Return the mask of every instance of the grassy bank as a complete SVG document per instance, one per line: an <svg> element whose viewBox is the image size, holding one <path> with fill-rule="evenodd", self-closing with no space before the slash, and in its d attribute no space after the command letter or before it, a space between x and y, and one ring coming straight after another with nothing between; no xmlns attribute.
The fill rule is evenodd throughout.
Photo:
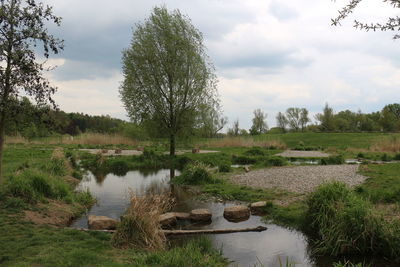
<svg viewBox="0 0 400 267"><path fill-rule="evenodd" d="M83 212L88 207L93 204L93 199L88 192L79 193L74 191L75 185L79 182L78 178L82 177L77 164L77 155L72 151L48 148L37 149L37 147L7 145L5 152L5 171L6 183L0 190L0 255L0 266L156 266L184 266L188 264L192 266L226 266L225 262L218 251L214 250L209 240L203 239L194 240L182 246L155 252L148 252L142 249L116 249L111 244L111 235L107 233L95 232L85 232L64 228L69 221Z"/></svg>

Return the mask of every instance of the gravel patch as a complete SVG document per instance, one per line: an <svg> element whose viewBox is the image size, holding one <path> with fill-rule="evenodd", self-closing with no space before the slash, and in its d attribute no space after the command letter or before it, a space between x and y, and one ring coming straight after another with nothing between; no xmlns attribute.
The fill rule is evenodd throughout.
<svg viewBox="0 0 400 267"><path fill-rule="evenodd" d="M317 151L302 151L292 150L288 150L281 153L277 154L277 156L288 157L295 157L299 158L303 157L307 158L308 157L327 157L331 156L329 154Z"/></svg>
<svg viewBox="0 0 400 267"><path fill-rule="evenodd" d="M325 182L333 180L343 182L351 186L357 185L363 183L367 177L361 175L357 173L359 166L357 165L328 165L326 166L305 166L283 167L277 167L252 171L248 173L244 173L239 175L235 175L230 178L233 183L241 185L260 188L276 188L298 193L308 193L313 191L316 187Z"/></svg>

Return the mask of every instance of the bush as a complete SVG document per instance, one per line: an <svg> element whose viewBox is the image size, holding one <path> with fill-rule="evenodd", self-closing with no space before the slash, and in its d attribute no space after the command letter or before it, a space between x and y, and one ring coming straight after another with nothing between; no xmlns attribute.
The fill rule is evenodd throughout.
<svg viewBox="0 0 400 267"><path fill-rule="evenodd" d="M391 157L386 153L385 153L381 156L381 160L384 161L390 161L391 159Z"/></svg>
<svg viewBox="0 0 400 267"><path fill-rule="evenodd" d="M363 199L350 190L345 184L337 182L333 182L319 186L316 191L310 194L307 199L308 209L306 215L311 230L317 234L318 239L314 241L314 248L316 252L336 256L342 254L369 254L369 253L386 255L393 254L393 243L397 240L399 243L399 236L395 237L387 228L388 223L383 220L383 218L374 214L370 202ZM399 254L399 251L394 252Z"/></svg>
<svg viewBox="0 0 400 267"><path fill-rule="evenodd" d="M202 163L198 162L194 163L192 163L186 166L181 175L174 178L174 183L179 184L191 185L195 185L206 184L215 183L216 181L209 172L207 168L207 166Z"/></svg>
<svg viewBox="0 0 400 267"><path fill-rule="evenodd" d="M321 161L321 165L340 165L345 163L345 160L343 156L342 155L338 155L336 156L331 156L327 158L322 158Z"/></svg>
<svg viewBox="0 0 400 267"><path fill-rule="evenodd" d="M250 156L263 156L265 155L264 151L263 151L259 148L252 148L252 149L245 151L244 154Z"/></svg>
<svg viewBox="0 0 400 267"><path fill-rule="evenodd" d="M218 166L219 173L220 172L224 172L226 173L231 171L231 169L232 169L230 164L229 163L225 163Z"/></svg>
<svg viewBox="0 0 400 267"><path fill-rule="evenodd" d="M6 186L6 190L7 194L13 197L24 199L27 202L31 203L35 203L37 200L37 195L29 180L25 179L26 178L21 175L13 175L15 176L11 176L7 182Z"/></svg>
<svg viewBox="0 0 400 267"><path fill-rule="evenodd" d="M394 156L394 160L400 160L400 153L398 153Z"/></svg>
<svg viewBox="0 0 400 267"><path fill-rule="evenodd" d="M232 158L232 162L235 164L247 165L248 164L254 164L258 161L254 158L253 158L246 156L237 156L233 155Z"/></svg>
<svg viewBox="0 0 400 267"><path fill-rule="evenodd" d="M276 157L270 157L265 160L265 166L284 166L288 165L288 161L284 158L283 157L279 157L275 156Z"/></svg>

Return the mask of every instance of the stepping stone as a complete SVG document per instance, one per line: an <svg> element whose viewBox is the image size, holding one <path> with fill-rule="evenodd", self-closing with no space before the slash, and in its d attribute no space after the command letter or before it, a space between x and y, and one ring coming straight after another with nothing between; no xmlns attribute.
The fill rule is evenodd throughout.
<svg viewBox="0 0 400 267"><path fill-rule="evenodd" d="M228 221L237 222L247 220L250 216L250 209L247 207L243 205L238 205L240 206L236 206L226 207L224 210L224 218L228 220Z"/></svg>
<svg viewBox="0 0 400 267"><path fill-rule="evenodd" d="M190 212L190 219L195 222L207 222L211 220L212 216L211 212L207 209L195 209Z"/></svg>
<svg viewBox="0 0 400 267"><path fill-rule="evenodd" d="M168 213L166 213L159 216L159 222L161 225L162 226L166 227L170 226L175 225L177 221L176 214L172 212Z"/></svg>
<svg viewBox="0 0 400 267"><path fill-rule="evenodd" d="M100 216L90 215L88 217L88 223L89 229L94 230L115 230L117 226L118 222L117 220L104 216Z"/></svg>
<svg viewBox="0 0 400 267"><path fill-rule="evenodd" d="M250 207L251 213L254 214L261 214L264 212L264 208L267 204L266 201L259 201L261 202L256 202L251 204Z"/></svg>

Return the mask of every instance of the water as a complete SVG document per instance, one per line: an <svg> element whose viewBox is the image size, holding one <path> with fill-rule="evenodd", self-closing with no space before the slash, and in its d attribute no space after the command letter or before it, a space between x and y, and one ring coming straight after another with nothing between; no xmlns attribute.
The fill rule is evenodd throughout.
<svg viewBox="0 0 400 267"><path fill-rule="evenodd" d="M83 190L88 189L97 200L97 203L84 215L72 223L71 227L80 228L88 228L87 221L87 215L100 215L118 219L125 211L129 204L129 192L141 195L147 191L170 190L178 202L173 211L188 212L197 208L208 208L213 214L211 225L193 225L188 223L177 226L183 229L214 229L255 227L260 225L268 227L267 231L216 235L208 235L217 250L222 248L223 255L231 261L233 266L279 266L279 258L284 266L287 259L298 267L307 266L332 266L333 258L315 258L309 253L307 237L300 232L291 230L272 224L265 224L259 216L252 215L249 220L237 223L229 222L223 218L223 211L226 206L235 205L231 203L224 203L204 202L194 199L194 193L181 187L169 184L170 170L160 170L156 171L131 171L123 176L117 176L113 174L109 174L103 177L96 177L89 171L78 187ZM181 237L171 241L174 244L194 237ZM380 266L389 266L385 264Z"/></svg>

